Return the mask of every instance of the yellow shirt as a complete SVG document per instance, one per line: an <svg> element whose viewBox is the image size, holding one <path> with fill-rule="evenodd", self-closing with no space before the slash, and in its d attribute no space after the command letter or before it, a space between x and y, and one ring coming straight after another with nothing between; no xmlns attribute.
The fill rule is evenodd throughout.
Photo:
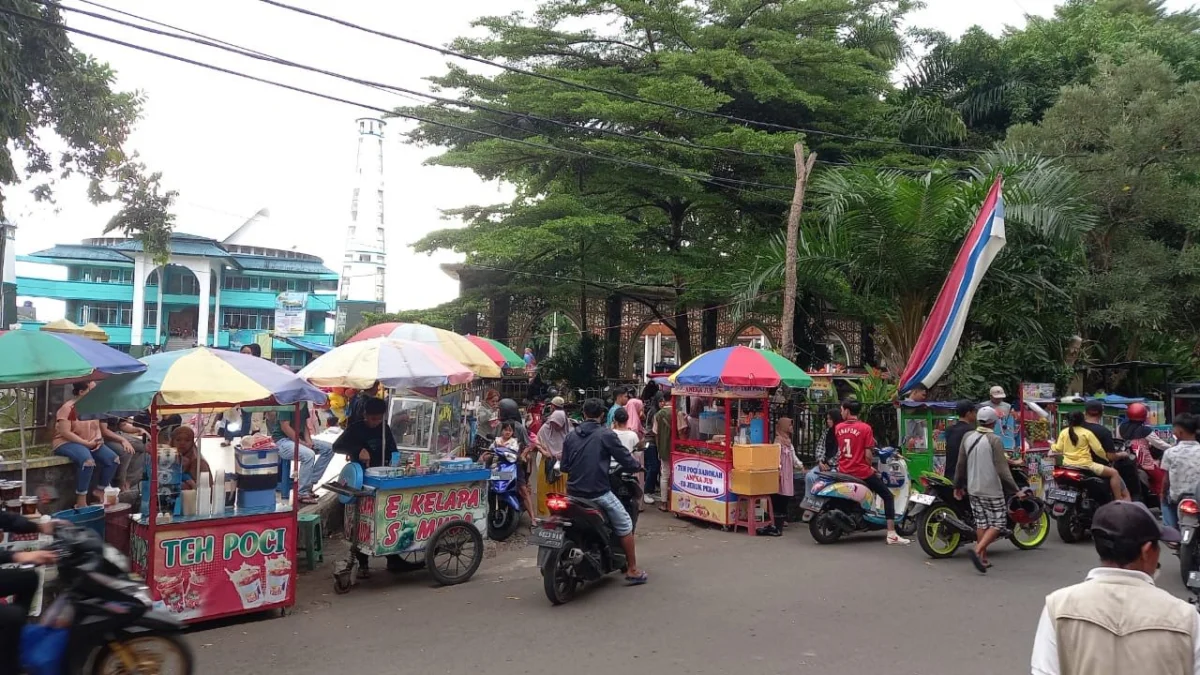
<svg viewBox="0 0 1200 675"><path fill-rule="evenodd" d="M1096 462L1093 452L1097 456L1104 457L1104 451L1097 437L1088 429L1081 427L1073 427L1077 440L1074 444L1070 437L1070 429L1064 429L1060 434L1052 449L1063 456L1063 465L1081 467L1089 467Z"/></svg>

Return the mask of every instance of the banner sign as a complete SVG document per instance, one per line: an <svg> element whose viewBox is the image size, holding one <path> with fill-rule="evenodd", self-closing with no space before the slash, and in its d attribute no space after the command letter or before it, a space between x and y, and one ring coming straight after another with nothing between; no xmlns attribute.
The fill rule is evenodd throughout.
<svg viewBox="0 0 1200 675"><path fill-rule="evenodd" d="M486 534L488 506L488 481L417 487L394 490L379 490L373 498L359 498L359 519L356 536L363 549L378 556L424 550L437 530L447 522L462 520L473 523L482 534Z"/></svg>
<svg viewBox="0 0 1200 675"><path fill-rule="evenodd" d="M694 396L708 398L764 398L771 388L755 387L733 387L721 385L674 385L671 391L673 396Z"/></svg>
<svg viewBox="0 0 1200 675"><path fill-rule="evenodd" d="M274 335L294 337L305 335L306 313L308 294L301 292L281 292L276 298Z"/></svg>
<svg viewBox="0 0 1200 675"><path fill-rule="evenodd" d="M147 556L153 556L153 578L149 580L155 609L168 612L185 622L219 616L292 605L295 591L292 582L296 543L293 539L292 514L284 513L276 517L256 519L247 523L232 521L200 521L156 533L153 549L149 549L143 536L146 529L140 528L131 541L131 555L136 567L143 569Z"/></svg>
<svg viewBox="0 0 1200 675"><path fill-rule="evenodd" d="M728 491L728 463L716 462L677 453L673 455L671 465L671 510L676 513L723 525L732 523L734 495Z"/></svg>

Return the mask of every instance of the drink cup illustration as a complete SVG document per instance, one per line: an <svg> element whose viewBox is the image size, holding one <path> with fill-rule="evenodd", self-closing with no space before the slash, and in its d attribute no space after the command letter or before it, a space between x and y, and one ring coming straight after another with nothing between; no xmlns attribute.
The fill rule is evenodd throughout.
<svg viewBox="0 0 1200 675"><path fill-rule="evenodd" d="M183 600L183 605L186 610L199 610L205 590L207 579L197 571L191 571L188 577L186 589Z"/></svg>
<svg viewBox="0 0 1200 675"><path fill-rule="evenodd" d="M183 580L182 576L176 575L174 576L158 576L156 580L160 596L163 603L171 613L181 613L184 609L184 593Z"/></svg>
<svg viewBox="0 0 1200 675"><path fill-rule="evenodd" d="M272 558L267 558L265 562L266 572L266 602L271 604L285 601L291 574L291 562L284 556L279 556Z"/></svg>
<svg viewBox="0 0 1200 675"><path fill-rule="evenodd" d="M230 580L236 587L244 609L255 608L263 603L263 591L261 567L244 563L239 569L232 571L226 570Z"/></svg>

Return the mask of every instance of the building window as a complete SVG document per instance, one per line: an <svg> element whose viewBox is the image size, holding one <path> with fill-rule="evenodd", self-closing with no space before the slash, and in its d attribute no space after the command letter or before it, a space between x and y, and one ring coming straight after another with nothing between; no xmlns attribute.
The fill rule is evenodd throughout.
<svg viewBox="0 0 1200 675"><path fill-rule="evenodd" d="M357 222L358 208L359 190L356 186L353 193L351 212L352 222Z"/></svg>
<svg viewBox="0 0 1200 675"><path fill-rule="evenodd" d="M115 284L131 285L133 281L133 269L93 267L76 267L71 269L69 279L75 281Z"/></svg>
<svg viewBox="0 0 1200 675"><path fill-rule="evenodd" d="M222 288L225 290L257 290L258 286L258 279L254 277L250 277L239 275L227 275L223 277Z"/></svg>
<svg viewBox="0 0 1200 675"><path fill-rule="evenodd" d="M155 268L150 274L147 279L146 286L152 286L157 287L159 282L159 270Z"/></svg>
<svg viewBox="0 0 1200 675"><path fill-rule="evenodd" d="M79 309L79 324L82 325L91 322L99 325L120 326L128 326L132 324L132 307L128 304L116 302L93 302L93 303L81 305Z"/></svg>
<svg viewBox="0 0 1200 675"><path fill-rule="evenodd" d="M358 258L359 262L371 262L371 254L359 254Z"/></svg>
<svg viewBox="0 0 1200 675"><path fill-rule="evenodd" d="M168 294L183 295L199 295L199 282L195 275L189 270L180 270L175 273L168 275L164 292Z"/></svg>
<svg viewBox="0 0 1200 675"><path fill-rule="evenodd" d="M381 226L384 222L384 190L377 190L378 222Z"/></svg>
<svg viewBox="0 0 1200 675"><path fill-rule="evenodd" d="M148 327L156 326L157 322L157 306L145 307L144 318L144 325Z"/></svg>
<svg viewBox="0 0 1200 675"><path fill-rule="evenodd" d="M337 281L330 279L324 279L322 280L317 280L312 282L312 287L314 291L335 291L337 288Z"/></svg>
<svg viewBox="0 0 1200 675"><path fill-rule="evenodd" d="M261 309L235 309L222 309L222 325L223 329L242 330L274 330L274 310Z"/></svg>

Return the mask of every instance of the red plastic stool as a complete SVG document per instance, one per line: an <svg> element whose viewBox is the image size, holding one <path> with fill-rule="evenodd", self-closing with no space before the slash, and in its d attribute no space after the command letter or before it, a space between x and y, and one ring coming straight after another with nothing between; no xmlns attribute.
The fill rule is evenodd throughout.
<svg viewBox="0 0 1200 675"><path fill-rule="evenodd" d="M774 524L774 516L772 500L770 495L739 495L735 507L735 520L733 524L733 529L735 533L738 527L745 527L749 536L756 536L757 527ZM766 504L764 511L765 520L758 520L756 506L759 500L765 500Z"/></svg>

